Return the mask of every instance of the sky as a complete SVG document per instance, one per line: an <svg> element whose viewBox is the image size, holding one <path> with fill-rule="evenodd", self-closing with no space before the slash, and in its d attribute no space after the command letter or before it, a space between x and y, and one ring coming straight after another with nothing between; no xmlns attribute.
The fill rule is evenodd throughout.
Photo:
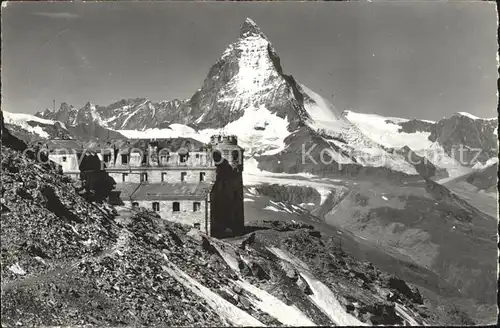
<svg viewBox="0 0 500 328"><path fill-rule="evenodd" d="M332 102L338 109L400 117L438 120L458 112L468 112L481 117L496 117L497 99L497 15L494 3L480 2L281 2L240 3L232 2L160 2L62 3L10 2L2 11L2 109L12 112L34 113L62 102L81 107L88 101L100 105L107 105L124 98L144 97L154 101L190 98L202 84L209 70L229 44L237 41L240 26L246 17L253 19L272 43L279 55L284 71Z"/></svg>

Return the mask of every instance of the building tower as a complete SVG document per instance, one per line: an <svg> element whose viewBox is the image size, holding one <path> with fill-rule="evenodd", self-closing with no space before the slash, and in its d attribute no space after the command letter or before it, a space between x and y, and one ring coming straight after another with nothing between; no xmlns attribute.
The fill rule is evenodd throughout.
<svg viewBox="0 0 500 328"><path fill-rule="evenodd" d="M214 164L216 168L216 178L210 194L210 207L211 235L215 237L227 237L237 235L242 232L244 227L243 184L243 155L244 149L238 146L237 137L233 135L227 136L215 135L211 137L209 146Z"/></svg>

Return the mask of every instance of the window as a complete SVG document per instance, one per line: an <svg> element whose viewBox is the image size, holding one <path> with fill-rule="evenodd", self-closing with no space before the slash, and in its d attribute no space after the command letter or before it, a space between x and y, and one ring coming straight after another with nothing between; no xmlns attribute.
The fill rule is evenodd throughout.
<svg viewBox="0 0 500 328"><path fill-rule="evenodd" d="M63 156L62 159L63 162L66 162L67 161L67 157L65 156Z"/></svg>
<svg viewBox="0 0 500 328"><path fill-rule="evenodd" d="M213 161L216 163L214 164L218 164L222 163L222 155L220 151L219 150L215 150L216 151L213 151L212 155Z"/></svg>
<svg viewBox="0 0 500 328"><path fill-rule="evenodd" d="M198 160L200 158L200 154L196 154L195 158L196 157Z"/></svg>
<svg viewBox="0 0 500 328"><path fill-rule="evenodd" d="M132 205L132 207L138 207L139 205L139 203L137 202L133 202Z"/></svg>
<svg viewBox="0 0 500 328"><path fill-rule="evenodd" d="M201 181L205 181L205 172L200 172L199 179Z"/></svg>
<svg viewBox="0 0 500 328"><path fill-rule="evenodd" d="M122 173L122 182L126 182L128 179L128 173Z"/></svg>
<svg viewBox="0 0 500 328"><path fill-rule="evenodd" d="M188 155L180 155L180 163L186 163L188 158Z"/></svg>
<svg viewBox="0 0 500 328"><path fill-rule="evenodd" d="M121 160L122 164L128 164L128 155L124 154L122 155L121 156Z"/></svg>
<svg viewBox="0 0 500 328"><path fill-rule="evenodd" d="M200 211L201 207L201 203L199 202L193 202L193 212L197 212Z"/></svg>
<svg viewBox="0 0 500 328"><path fill-rule="evenodd" d="M173 212L179 212L180 210L180 203L178 202L173 202Z"/></svg>
<svg viewBox="0 0 500 328"><path fill-rule="evenodd" d="M142 163L140 164L147 164L147 156L145 153L142 157Z"/></svg>
<svg viewBox="0 0 500 328"><path fill-rule="evenodd" d="M140 177L140 181L142 182L146 182L148 181L148 177L147 173L141 173Z"/></svg>
<svg viewBox="0 0 500 328"><path fill-rule="evenodd" d="M194 228L200 230L201 230L201 226L200 223L194 223Z"/></svg>
<svg viewBox="0 0 500 328"><path fill-rule="evenodd" d="M170 155L161 155L160 158L160 162L163 163L168 163L170 161L171 157Z"/></svg>
<svg viewBox="0 0 500 328"><path fill-rule="evenodd" d="M239 158L239 152L237 150L233 150L232 153L232 157L233 161L237 161Z"/></svg>
<svg viewBox="0 0 500 328"><path fill-rule="evenodd" d="M167 174L166 172L162 172L161 175L161 180L162 182L166 182L167 178Z"/></svg>
<svg viewBox="0 0 500 328"><path fill-rule="evenodd" d="M104 154L103 156L103 160L105 163L109 163L111 160L111 154Z"/></svg>
<svg viewBox="0 0 500 328"><path fill-rule="evenodd" d="M159 202L154 202L153 201L152 206L153 211L157 211L156 212L160 210L160 207Z"/></svg>
<svg viewBox="0 0 500 328"><path fill-rule="evenodd" d="M181 172L181 182L184 182L186 179L187 172Z"/></svg>

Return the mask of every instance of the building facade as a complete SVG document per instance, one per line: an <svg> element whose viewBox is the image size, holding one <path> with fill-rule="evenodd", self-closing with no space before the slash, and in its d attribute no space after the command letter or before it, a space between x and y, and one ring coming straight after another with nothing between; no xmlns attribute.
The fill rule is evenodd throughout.
<svg viewBox="0 0 500 328"><path fill-rule="evenodd" d="M111 143L97 153L106 171L115 180L116 186L110 199L114 204L133 207L140 206L158 213L164 219L186 224L199 229L212 236L219 237L231 235L240 231L244 226L242 173L243 167L243 149L237 145L237 138L233 136L213 136L209 144L204 144L190 138L181 138L154 140L132 140L118 145Z"/></svg>
<svg viewBox="0 0 500 328"><path fill-rule="evenodd" d="M44 140L37 143L40 147L40 151L45 153L50 161L57 163L64 174L76 179L80 179L80 174L82 170L81 165L81 159L84 154L84 150L82 146L78 141L70 139L52 139L50 140Z"/></svg>

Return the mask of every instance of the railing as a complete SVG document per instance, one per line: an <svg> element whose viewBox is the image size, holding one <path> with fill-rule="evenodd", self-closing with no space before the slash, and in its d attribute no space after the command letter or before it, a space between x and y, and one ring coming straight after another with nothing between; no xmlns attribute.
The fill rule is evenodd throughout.
<svg viewBox="0 0 500 328"><path fill-rule="evenodd" d="M167 168L178 167L215 167L215 165L211 162L192 161L188 161L183 163L182 162L162 163L133 163L123 164L105 163L107 168L146 168L163 167Z"/></svg>

